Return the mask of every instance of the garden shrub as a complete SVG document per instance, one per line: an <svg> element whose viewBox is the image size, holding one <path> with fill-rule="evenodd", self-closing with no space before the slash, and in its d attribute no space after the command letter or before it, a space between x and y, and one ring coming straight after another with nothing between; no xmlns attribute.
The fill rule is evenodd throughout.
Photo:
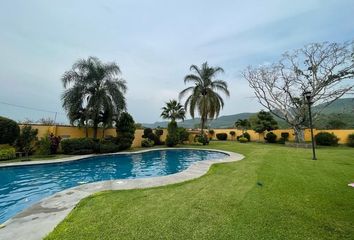
<svg viewBox="0 0 354 240"><path fill-rule="evenodd" d="M39 155L50 155L51 151L51 143L49 139L48 135L47 135L43 137L38 141L38 145L37 152Z"/></svg>
<svg viewBox="0 0 354 240"><path fill-rule="evenodd" d="M241 143L245 143L250 141L248 139L244 137L241 137L237 140Z"/></svg>
<svg viewBox="0 0 354 240"><path fill-rule="evenodd" d="M237 137L238 142L240 138L246 138L248 142L249 141L250 141L251 138L249 133L247 132L246 132L238 136Z"/></svg>
<svg viewBox="0 0 354 240"><path fill-rule="evenodd" d="M92 138L73 138L71 139L65 139L61 141L61 147L64 154L74 154L72 155L89 154L94 153L96 148L97 148L96 143Z"/></svg>
<svg viewBox="0 0 354 240"><path fill-rule="evenodd" d="M135 132L136 128L135 123L132 117L129 113L125 112L122 112L116 124L116 131L117 133L116 144L119 145L120 150L125 150L130 148L132 144L135 137Z"/></svg>
<svg viewBox="0 0 354 240"><path fill-rule="evenodd" d="M60 136L56 136L52 133L51 132L49 136L48 136L50 143L50 153L52 154L56 154L59 147L60 141L61 141L61 137Z"/></svg>
<svg viewBox="0 0 354 240"><path fill-rule="evenodd" d="M284 141L288 141L289 135L289 133L287 132L281 132L281 138L285 139L284 140Z"/></svg>
<svg viewBox="0 0 354 240"><path fill-rule="evenodd" d="M337 138L335 134L326 132L321 132L315 135L315 141L317 145L328 146L334 146L338 145L338 143L339 139Z"/></svg>
<svg viewBox="0 0 354 240"><path fill-rule="evenodd" d="M236 133L235 131L231 131L229 132L232 137L233 137L237 134Z"/></svg>
<svg viewBox="0 0 354 240"><path fill-rule="evenodd" d="M160 138L161 137L156 134L155 134L151 128L145 128L144 131L143 136L141 137L149 139L153 141L155 145L160 145L162 144Z"/></svg>
<svg viewBox="0 0 354 240"><path fill-rule="evenodd" d="M215 133L216 132L212 129L211 129L208 131L211 136L213 136Z"/></svg>
<svg viewBox="0 0 354 240"><path fill-rule="evenodd" d="M3 117L0 116L0 144L8 144L12 145L19 136L20 132L20 129L17 123L14 121L10 119Z"/></svg>
<svg viewBox="0 0 354 240"><path fill-rule="evenodd" d="M166 139L166 144L168 147L172 147L178 144L179 143L179 139L178 132L177 123L175 121L171 121L168 125L168 133Z"/></svg>
<svg viewBox="0 0 354 240"><path fill-rule="evenodd" d="M197 134L194 139L194 141L202 144L205 145L209 144L209 140L207 135L205 134Z"/></svg>
<svg viewBox="0 0 354 240"><path fill-rule="evenodd" d="M143 139L141 144L143 148L144 147L150 147L154 146L154 141L148 138L144 138L146 139Z"/></svg>
<svg viewBox="0 0 354 240"><path fill-rule="evenodd" d="M272 143L276 143L277 135L272 132L268 132L266 135L266 137L264 139L267 141L265 142Z"/></svg>
<svg viewBox="0 0 354 240"><path fill-rule="evenodd" d="M348 137L348 141L347 145L350 147L354 147L354 134L349 134Z"/></svg>
<svg viewBox="0 0 354 240"><path fill-rule="evenodd" d="M103 140L102 140L99 145L99 153L111 153L118 152L120 150L120 146L111 141Z"/></svg>
<svg viewBox="0 0 354 240"><path fill-rule="evenodd" d="M281 132L281 136L277 142L280 144L285 144L286 141L288 141L289 135L289 133L287 132Z"/></svg>
<svg viewBox="0 0 354 240"><path fill-rule="evenodd" d="M0 160L8 160L16 158L16 150L15 148L8 145L4 145L0 147Z"/></svg>
<svg viewBox="0 0 354 240"><path fill-rule="evenodd" d="M20 152L24 152L27 154L25 155L31 154L34 152L36 144L37 139L38 129L33 129L32 126L28 125L26 125L22 127L21 132L17 140L16 141L16 145L18 148Z"/></svg>
<svg viewBox="0 0 354 240"><path fill-rule="evenodd" d="M188 130L182 127L179 127L178 129L179 141L182 145L185 141L188 141L189 139L189 132L187 131Z"/></svg>
<svg viewBox="0 0 354 240"><path fill-rule="evenodd" d="M227 134L225 133L217 133L216 136L218 140L227 140Z"/></svg>

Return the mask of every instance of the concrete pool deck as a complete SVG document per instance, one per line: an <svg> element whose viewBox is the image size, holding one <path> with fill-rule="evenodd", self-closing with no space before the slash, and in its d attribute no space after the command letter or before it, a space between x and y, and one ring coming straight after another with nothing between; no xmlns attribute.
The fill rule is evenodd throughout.
<svg viewBox="0 0 354 240"><path fill-rule="evenodd" d="M216 163L222 163L238 161L245 157L241 154L213 149L187 148L167 148L170 149L178 149L182 150L187 149L214 151L224 153L228 155L224 159L205 160L192 163L186 170L177 173L164 176L147 178L127 179L120 179L96 182L81 185L61 191L46 198L26 209L5 222L0 230L0 239L23 240L37 240L42 239L52 231L72 210L80 200L94 193L109 190L119 190L138 189L162 186L186 181L201 177L209 170L210 166ZM0 167L19 166L23 166L41 164L47 164L74 161L97 155L84 155L49 161L50 160L0 164ZM120 152L114 154L131 154L162 150L166 150L166 148L158 148L131 152Z"/></svg>

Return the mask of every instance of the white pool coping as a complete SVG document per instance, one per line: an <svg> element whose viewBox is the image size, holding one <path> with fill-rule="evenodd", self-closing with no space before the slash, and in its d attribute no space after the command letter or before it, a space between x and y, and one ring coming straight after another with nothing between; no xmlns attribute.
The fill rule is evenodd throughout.
<svg viewBox="0 0 354 240"><path fill-rule="evenodd" d="M128 179L120 179L95 182L81 185L61 191L41 200L37 203L19 213L5 222L0 229L0 240L37 240L42 239L46 236L67 216L80 200L94 193L109 190L117 190L138 189L162 186L170 184L178 183L198 178L205 174L213 164L231 162L242 160L244 156L237 153L213 149L189 148L156 148L132 152L126 152L112 153L117 155L122 154L133 154L153 151L173 149L185 150L186 149L213 151L224 153L229 156L219 159L198 161L193 163L185 170L177 173L164 176L146 178ZM4 163L0 164L0 167L21 166L58 163L78 160L98 155L83 155L54 160L33 161L29 162Z"/></svg>

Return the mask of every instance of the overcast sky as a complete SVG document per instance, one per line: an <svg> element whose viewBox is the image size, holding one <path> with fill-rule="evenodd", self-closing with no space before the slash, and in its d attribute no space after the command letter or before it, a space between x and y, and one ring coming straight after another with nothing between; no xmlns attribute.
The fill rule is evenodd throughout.
<svg viewBox="0 0 354 240"><path fill-rule="evenodd" d="M27 119L36 120L42 117L54 117L54 111L58 113L57 122L67 122L60 100L63 89L60 79L63 73L70 68L77 59L95 55L103 61L114 61L119 65L129 88L127 95L128 110L138 122L152 122L160 120L159 116L164 102L177 97L179 92L184 88L183 77L189 73L190 64L200 65L206 60L210 65L223 67L226 73L221 77L228 82L231 95L225 102L225 107L220 115L225 115L243 112L254 112L261 109L247 83L240 75L240 71L248 65L256 65L276 60L284 51L299 48L305 44L313 42L332 41L342 42L354 39L354 0L346 0L258 1L250 1L220 0L216 1L196 0L139 0L113 1L64 0L56 1L0 0L0 115L19 120ZM44 112L7 105L5 103L28 107L53 112Z"/></svg>

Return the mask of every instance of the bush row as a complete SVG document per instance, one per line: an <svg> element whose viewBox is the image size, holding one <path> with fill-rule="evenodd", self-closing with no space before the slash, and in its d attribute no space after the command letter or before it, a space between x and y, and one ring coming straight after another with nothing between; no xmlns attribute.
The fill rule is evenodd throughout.
<svg viewBox="0 0 354 240"><path fill-rule="evenodd" d="M8 145L1 145L0 148L0 160L7 160L14 159L16 156L16 152L15 148Z"/></svg>

